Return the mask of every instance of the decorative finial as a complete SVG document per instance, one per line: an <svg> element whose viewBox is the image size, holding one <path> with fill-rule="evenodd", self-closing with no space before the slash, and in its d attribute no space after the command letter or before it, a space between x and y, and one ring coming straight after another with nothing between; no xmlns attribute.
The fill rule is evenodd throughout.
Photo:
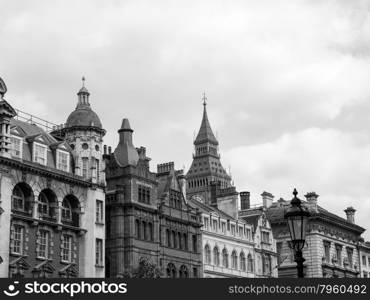
<svg viewBox="0 0 370 300"><path fill-rule="evenodd" d="M203 92L203 97L202 98L204 107L205 105L206 107L207 102L206 104L207 98L205 92Z"/></svg>
<svg viewBox="0 0 370 300"><path fill-rule="evenodd" d="M82 86L85 87L85 80L86 80L84 76L82 78Z"/></svg>
<svg viewBox="0 0 370 300"><path fill-rule="evenodd" d="M293 193L293 194L296 199L298 194L298 193L295 187Z"/></svg>

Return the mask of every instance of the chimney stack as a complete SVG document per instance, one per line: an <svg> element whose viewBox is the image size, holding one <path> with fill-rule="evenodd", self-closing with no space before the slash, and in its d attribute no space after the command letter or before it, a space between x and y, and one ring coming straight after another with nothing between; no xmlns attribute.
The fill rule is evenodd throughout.
<svg viewBox="0 0 370 300"><path fill-rule="evenodd" d="M355 214L356 210L352 207L349 207L344 210L344 213L345 211L347 217L347 221L350 223L355 224Z"/></svg>
<svg viewBox="0 0 370 300"><path fill-rule="evenodd" d="M265 191L261 194L263 202L263 206L266 208L268 208L272 205L274 196L270 193Z"/></svg>
<svg viewBox="0 0 370 300"><path fill-rule="evenodd" d="M186 200L186 188L187 182L185 174L184 176L184 171L182 170L180 170L176 172L177 177L179 181L180 187L185 200Z"/></svg>
<svg viewBox="0 0 370 300"><path fill-rule="evenodd" d="M308 203L309 207L317 212L317 200L319 196L320 195L318 195L314 192L310 192L305 195L305 196Z"/></svg>
<svg viewBox="0 0 370 300"><path fill-rule="evenodd" d="M241 210L245 210L250 208L250 192L246 191L242 192L240 192L240 196Z"/></svg>
<svg viewBox="0 0 370 300"><path fill-rule="evenodd" d="M173 170L174 172L174 162L169 162L167 163L158 164L157 167L157 173L160 174L170 174Z"/></svg>

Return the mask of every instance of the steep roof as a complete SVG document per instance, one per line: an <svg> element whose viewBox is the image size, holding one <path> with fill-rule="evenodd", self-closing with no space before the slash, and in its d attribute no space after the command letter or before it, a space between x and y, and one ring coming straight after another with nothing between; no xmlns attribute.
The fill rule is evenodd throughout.
<svg viewBox="0 0 370 300"><path fill-rule="evenodd" d="M194 146L205 142L209 142L213 144L218 145L218 142L213 132L209 122L206 107L206 103L204 103L203 114L203 116L200 128L197 136L194 142Z"/></svg>

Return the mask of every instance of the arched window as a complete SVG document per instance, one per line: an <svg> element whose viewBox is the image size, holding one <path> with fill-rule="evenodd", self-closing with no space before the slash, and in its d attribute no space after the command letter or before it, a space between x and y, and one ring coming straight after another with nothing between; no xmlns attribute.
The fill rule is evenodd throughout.
<svg viewBox="0 0 370 300"><path fill-rule="evenodd" d="M270 255L264 254L262 257L263 270L263 274L268 275L270 275L271 271L271 259Z"/></svg>
<svg viewBox="0 0 370 300"><path fill-rule="evenodd" d="M232 267L233 269L237 269L238 267L237 260L237 256L236 251L233 251L231 256L232 262Z"/></svg>
<svg viewBox="0 0 370 300"><path fill-rule="evenodd" d="M189 276L188 268L184 265L182 265L179 270L179 277L182 278L188 278Z"/></svg>
<svg viewBox="0 0 370 300"><path fill-rule="evenodd" d="M173 245L174 248L177 248L177 236L175 231L172 231L172 235Z"/></svg>
<svg viewBox="0 0 370 300"><path fill-rule="evenodd" d="M39 194L39 198L38 211L41 215L49 215L50 210L50 206L48 198L44 192L42 192Z"/></svg>
<svg viewBox="0 0 370 300"><path fill-rule="evenodd" d="M143 239L146 240L147 240L148 236L147 235L147 223L144 221L142 221Z"/></svg>
<svg viewBox="0 0 370 300"><path fill-rule="evenodd" d="M167 267L167 277L172 278L176 278L177 273L175 265L173 263L169 263Z"/></svg>
<svg viewBox="0 0 370 300"><path fill-rule="evenodd" d="M181 239L181 234L182 233L178 232L178 241L179 249L182 249L183 248L182 237Z"/></svg>
<svg viewBox="0 0 370 300"><path fill-rule="evenodd" d="M154 240L154 236L153 225L150 221L148 224L149 236L149 240L152 241Z"/></svg>
<svg viewBox="0 0 370 300"><path fill-rule="evenodd" d="M220 262L219 251L217 246L215 246L213 250L213 259L214 265L219 266Z"/></svg>
<svg viewBox="0 0 370 300"><path fill-rule="evenodd" d="M248 254L247 258L248 260L248 267L247 265L248 269L248 272L253 272L254 269L253 264L254 264L253 259L251 254Z"/></svg>
<svg viewBox="0 0 370 300"><path fill-rule="evenodd" d="M224 248L222 252L222 266L226 268L230 267L229 266L229 262L228 259L229 261L227 250Z"/></svg>
<svg viewBox="0 0 370 300"><path fill-rule="evenodd" d="M19 185L16 185L13 190L12 199L13 209L18 210L24 211L25 209L25 197L23 192Z"/></svg>
<svg viewBox="0 0 370 300"><path fill-rule="evenodd" d="M183 234L184 244L184 250L188 250L188 237L186 233Z"/></svg>
<svg viewBox="0 0 370 300"><path fill-rule="evenodd" d="M167 246L170 247L171 247L171 243L172 245L171 241L171 237L170 230L168 229L166 229L166 234Z"/></svg>
<svg viewBox="0 0 370 300"><path fill-rule="evenodd" d="M240 268L242 271L246 271L246 261L244 252L241 252L240 255Z"/></svg>
<svg viewBox="0 0 370 300"><path fill-rule="evenodd" d="M204 252L205 257L204 260L205 258L205 263L207 264L211 264L211 251L209 245L207 245L209 244L205 245Z"/></svg>
<svg viewBox="0 0 370 300"><path fill-rule="evenodd" d="M140 222L137 218L135 221L135 227L136 237L137 239L141 239L141 229Z"/></svg>
<svg viewBox="0 0 370 300"><path fill-rule="evenodd" d="M64 199L62 203L62 219L64 220L71 221L72 219L72 208L70 202L66 199Z"/></svg>

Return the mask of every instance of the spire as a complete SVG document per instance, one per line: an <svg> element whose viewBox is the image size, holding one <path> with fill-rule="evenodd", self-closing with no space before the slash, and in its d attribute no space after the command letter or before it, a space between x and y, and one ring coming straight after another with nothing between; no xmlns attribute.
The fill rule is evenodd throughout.
<svg viewBox="0 0 370 300"><path fill-rule="evenodd" d="M136 166L139 159L139 155L137 150L134 146L132 141L132 137L133 131L130 126L128 119L123 119L121 127L118 131L120 139L119 138L119 143L117 147L114 152L114 155L117 162L121 167L126 167L124 166L131 165Z"/></svg>
<svg viewBox="0 0 370 300"><path fill-rule="evenodd" d="M203 116L200 128L197 136L194 142L194 145L200 144L205 142L209 142L213 144L218 145L218 142L212 130L209 122L206 108L207 104L207 98L204 92L202 97L203 103Z"/></svg>
<svg viewBox="0 0 370 300"><path fill-rule="evenodd" d="M77 109L81 108L85 108L90 107L89 100L89 96L90 94L88 90L86 89L85 84L85 80L86 80L84 76L82 78L82 86L78 93L77 92L78 98L78 100Z"/></svg>

